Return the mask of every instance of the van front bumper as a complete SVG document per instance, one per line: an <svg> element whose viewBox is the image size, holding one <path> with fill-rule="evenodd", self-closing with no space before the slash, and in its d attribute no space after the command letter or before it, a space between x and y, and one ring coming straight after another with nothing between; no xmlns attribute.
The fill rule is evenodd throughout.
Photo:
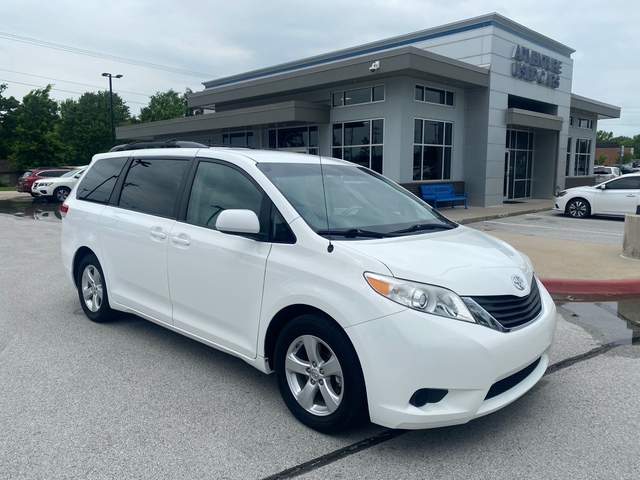
<svg viewBox="0 0 640 480"><path fill-rule="evenodd" d="M359 355L366 383L371 422L390 428L419 429L461 424L495 411L513 402L532 388L543 375L549 363L549 353L556 328L556 308L549 294L541 287L542 311L535 321L520 329L504 333L479 325L408 310L346 329Z"/></svg>

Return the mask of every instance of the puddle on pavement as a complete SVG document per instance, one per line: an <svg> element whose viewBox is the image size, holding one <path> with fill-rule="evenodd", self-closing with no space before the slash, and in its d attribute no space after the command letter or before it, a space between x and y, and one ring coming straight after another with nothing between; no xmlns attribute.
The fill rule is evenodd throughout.
<svg viewBox="0 0 640 480"><path fill-rule="evenodd" d="M619 345L640 345L640 299L615 302L557 302L557 306L563 317L568 321L581 326L587 330L590 334L598 336L604 343L613 343Z"/></svg>
<svg viewBox="0 0 640 480"><path fill-rule="evenodd" d="M8 214L16 216L38 220L53 221L60 221L62 218L60 210L61 204L34 200L30 202L22 201L17 202L9 201L0 201L0 214Z"/></svg>

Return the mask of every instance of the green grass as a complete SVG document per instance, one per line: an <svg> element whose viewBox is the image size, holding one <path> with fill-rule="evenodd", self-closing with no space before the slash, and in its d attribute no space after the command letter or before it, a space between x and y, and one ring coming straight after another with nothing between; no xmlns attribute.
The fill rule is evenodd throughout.
<svg viewBox="0 0 640 480"><path fill-rule="evenodd" d="M11 187L1 187L0 185L0 191L15 191L16 189L16 187L15 186Z"/></svg>

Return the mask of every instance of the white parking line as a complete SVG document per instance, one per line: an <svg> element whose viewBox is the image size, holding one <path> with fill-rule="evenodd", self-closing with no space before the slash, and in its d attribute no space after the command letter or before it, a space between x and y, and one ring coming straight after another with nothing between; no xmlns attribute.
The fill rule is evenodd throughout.
<svg viewBox="0 0 640 480"><path fill-rule="evenodd" d="M525 227L541 229L545 229L558 230L558 227L551 227L539 225L529 225L523 224L509 223L490 221L485 221L482 223L490 224L507 226L512 227ZM561 228L562 231L570 231L582 233L591 233L595 234L608 235L623 236L623 233L597 231L574 229Z"/></svg>

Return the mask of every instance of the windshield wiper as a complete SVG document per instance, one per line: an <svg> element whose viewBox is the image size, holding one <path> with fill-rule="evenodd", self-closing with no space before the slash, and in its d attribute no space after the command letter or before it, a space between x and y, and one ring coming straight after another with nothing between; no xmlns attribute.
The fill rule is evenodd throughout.
<svg viewBox="0 0 640 480"><path fill-rule="evenodd" d="M384 238L388 236L387 234L375 231L365 230L354 228L356 229L340 230L321 230L317 231L317 234L320 235L341 236L345 238L354 238L358 237L375 238Z"/></svg>
<svg viewBox="0 0 640 480"><path fill-rule="evenodd" d="M397 234L410 233L419 231L434 230L449 230L457 227L453 225L445 224L415 224L407 228L391 232L393 234Z"/></svg>

